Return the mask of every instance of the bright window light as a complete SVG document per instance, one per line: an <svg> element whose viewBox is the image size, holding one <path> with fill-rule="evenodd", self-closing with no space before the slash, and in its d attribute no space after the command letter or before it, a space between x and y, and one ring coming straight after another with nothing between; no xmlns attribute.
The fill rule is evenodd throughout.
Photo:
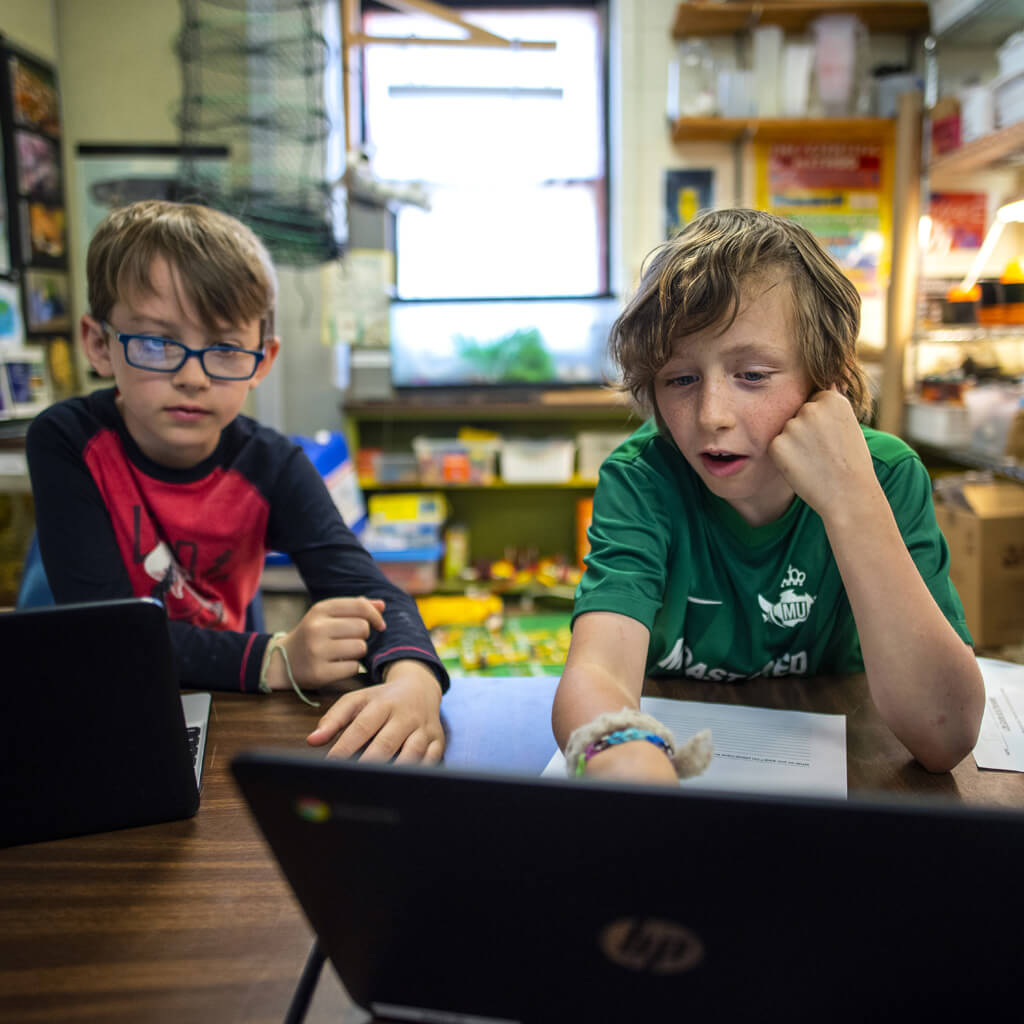
<svg viewBox="0 0 1024 1024"><path fill-rule="evenodd" d="M601 18L590 8L495 10L459 8L461 17L507 38L555 40L556 50L537 50L374 44L364 47L364 93L366 128L375 176L387 181L423 181L430 196L431 211L401 206L397 216L397 297L410 299L594 296L607 292L607 190L605 172L604 62ZM373 11L364 13L364 29L372 36L459 35L458 29L421 15Z"/></svg>

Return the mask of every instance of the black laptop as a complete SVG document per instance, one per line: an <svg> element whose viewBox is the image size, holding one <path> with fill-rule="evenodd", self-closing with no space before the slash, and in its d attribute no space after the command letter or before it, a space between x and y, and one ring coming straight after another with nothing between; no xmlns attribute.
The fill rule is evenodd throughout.
<svg viewBox="0 0 1024 1024"><path fill-rule="evenodd" d="M4 655L0 688L0 845L5 846L185 818L197 813L210 694L180 694L165 612L159 602L147 599L127 599L0 613L0 650Z"/></svg>
<svg viewBox="0 0 1024 1024"><path fill-rule="evenodd" d="M1023 891L1018 883L1024 858L1024 814L958 805L754 796L465 773L461 771L310 760L303 756L249 751L232 762L238 784L348 994L376 1019L487 1024L515 1022L838 1021L948 1019L958 1009L979 1019L1018 1012Z"/></svg>

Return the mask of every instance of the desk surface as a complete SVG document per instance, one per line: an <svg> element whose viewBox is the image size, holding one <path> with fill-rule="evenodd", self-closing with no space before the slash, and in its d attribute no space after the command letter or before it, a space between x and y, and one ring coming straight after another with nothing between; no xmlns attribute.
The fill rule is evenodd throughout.
<svg viewBox="0 0 1024 1024"><path fill-rule="evenodd" d="M0 1021L133 1021L281 1022L312 941L311 931L254 825L228 771L230 760L239 751L259 745L299 749L319 713L282 694L268 698L215 694L200 810L195 819L0 851ZM979 771L970 757L949 775L931 776L919 767L878 719L863 678L751 680L740 685L674 680L647 684L649 695L847 714L849 790L943 795L964 801L1024 808L1024 774ZM554 679L455 681L445 703L452 762L538 773L554 751L549 722ZM307 1019L355 1024L369 1019L350 1003L328 964Z"/></svg>

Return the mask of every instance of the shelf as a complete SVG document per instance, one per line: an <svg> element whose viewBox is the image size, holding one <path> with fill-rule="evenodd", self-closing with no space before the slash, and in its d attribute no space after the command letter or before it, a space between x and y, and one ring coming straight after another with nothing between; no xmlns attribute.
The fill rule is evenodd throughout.
<svg viewBox="0 0 1024 1024"><path fill-rule="evenodd" d="M744 139L763 141L835 142L889 141L895 135L895 120L886 118L743 118L687 117L676 120L672 126L672 140L677 143L704 141L736 141Z"/></svg>
<svg viewBox="0 0 1024 1024"><path fill-rule="evenodd" d="M513 401L496 399L485 392L473 392L464 397L436 399L419 397L399 400L348 402L342 408L343 415L366 422L406 421L515 420L550 420L603 419L621 421L636 416L626 397L614 392L595 389L584 393L572 392L545 393L530 400Z"/></svg>
<svg viewBox="0 0 1024 1024"><path fill-rule="evenodd" d="M1001 44L1010 35L1024 25L1024 0L977 0L972 4L962 0L958 3L944 3L939 6L947 8L934 19L934 33L938 40L952 42L959 46L975 46L993 48Z"/></svg>
<svg viewBox="0 0 1024 1024"><path fill-rule="evenodd" d="M943 460L967 468L988 470L1000 476L1024 484L1024 465L1010 456L993 456L964 449L953 449L917 440L909 436L904 439L927 461L929 457Z"/></svg>
<svg viewBox="0 0 1024 1024"><path fill-rule="evenodd" d="M502 480L496 480L490 483L470 483L448 482L434 483L412 482L395 482L381 483L360 479L359 486L364 491L391 492L460 491L464 492L485 491L520 491L533 489L566 491L567 490L593 490L597 483L597 479L583 478L577 476L566 482L535 482L509 483Z"/></svg>
<svg viewBox="0 0 1024 1024"><path fill-rule="evenodd" d="M1024 325L1010 326L964 326L945 325L932 327L920 327L914 334L914 341L920 343L942 343L957 344L989 341L1024 340Z"/></svg>
<svg viewBox="0 0 1024 1024"><path fill-rule="evenodd" d="M1024 122L1019 122L968 142L956 150L933 159L926 169L931 178L942 176L954 177L1002 165L1024 164Z"/></svg>
<svg viewBox="0 0 1024 1024"><path fill-rule="evenodd" d="M763 4L732 2L691 2L677 4L672 33L676 39L697 35L726 35L747 30L758 25L776 25L790 32L803 31L816 18L825 13L854 13L870 31L891 33L928 32L930 24L929 4L921 2L894 2L830 3L820 2L767 3Z"/></svg>

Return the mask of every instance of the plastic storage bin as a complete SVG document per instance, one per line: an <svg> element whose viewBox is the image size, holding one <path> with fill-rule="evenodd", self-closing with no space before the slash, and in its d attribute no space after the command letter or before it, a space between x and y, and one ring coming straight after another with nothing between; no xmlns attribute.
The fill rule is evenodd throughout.
<svg viewBox="0 0 1024 1024"><path fill-rule="evenodd" d="M370 553L386 577L394 584L410 594L426 594L436 589L438 578L438 564L443 552L443 546L439 543L430 546L400 550L375 550L370 547Z"/></svg>
<svg viewBox="0 0 1024 1024"><path fill-rule="evenodd" d="M572 440L564 439L530 440L506 439L501 444L501 478L508 483L565 483L572 479L576 444Z"/></svg>
<svg viewBox="0 0 1024 1024"><path fill-rule="evenodd" d="M578 456L578 473L581 478L589 480L597 480L601 463L629 436L629 432L582 431L577 434Z"/></svg>
<svg viewBox="0 0 1024 1024"><path fill-rule="evenodd" d="M494 441L468 441L455 438L442 439L419 436L413 439L413 448L418 464L420 483L431 485L452 483L489 484L494 482L496 475L495 466L497 446Z"/></svg>

